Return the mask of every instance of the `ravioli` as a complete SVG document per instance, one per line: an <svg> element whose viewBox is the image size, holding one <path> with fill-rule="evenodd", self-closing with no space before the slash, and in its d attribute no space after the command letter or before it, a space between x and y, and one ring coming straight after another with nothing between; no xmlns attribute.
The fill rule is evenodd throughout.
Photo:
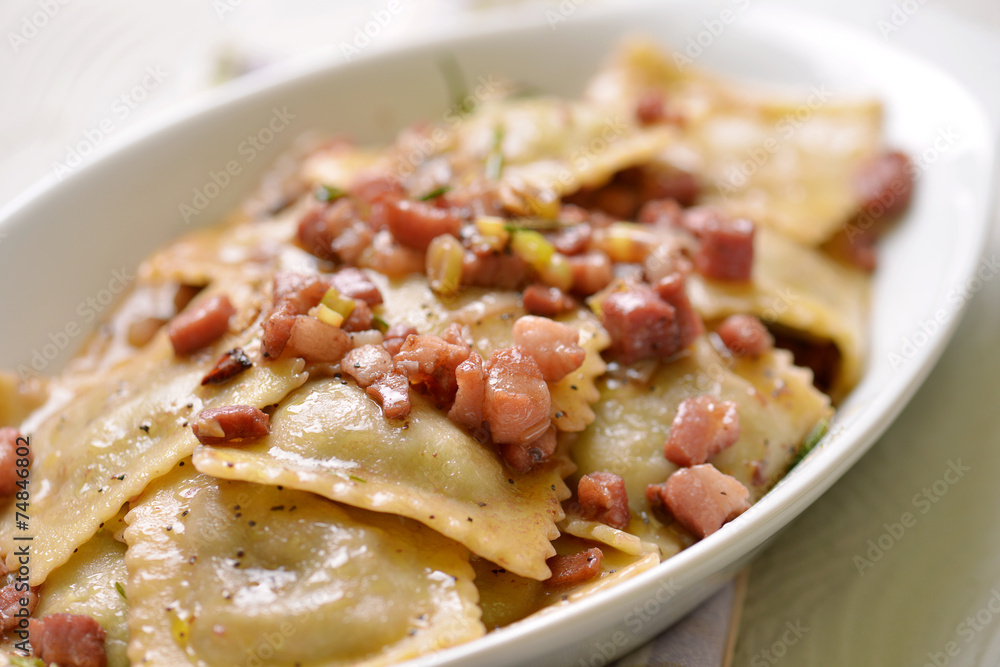
<svg viewBox="0 0 1000 667"><path fill-rule="evenodd" d="M493 451L450 421L425 400L411 391L412 410L403 426L387 421L376 403L353 384L336 378L312 381L287 400L272 417L272 434L259 443L239 448L198 448L194 460L199 470L218 477L284 485L316 492L329 498L371 510L396 513L420 521L468 547L471 551L525 576L544 580L550 573L543 560L554 554L549 542L559 534L553 523L563 517L559 502L570 494L561 479L572 470L561 459L526 476L512 472ZM494 350L512 345L511 323L525 313L514 293L469 289L447 304L432 293L423 276L393 282L374 274L384 297L383 311L391 322L408 324L425 333L440 333L452 323L463 324L473 346L485 358ZM551 386L553 420L562 431L580 431L595 418L589 404L599 397L594 381L606 368L598 353L608 345L608 336L592 313L582 308L559 319L581 330L581 344L588 353L582 366Z"/></svg>
<svg viewBox="0 0 1000 667"><path fill-rule="evenodd" d="M126 517L130 642L128 652L133 665L203 665L215 667L261 664L309 667L344 665L384 665L473 639L484 633L467 550L414 522L341 506L311 494L278 487L216 480L181 467L153 484Z"/></svg>
<svg viewBox="0 0 1000 667"><path fill-rule="evenodd" d="M578 601L615 585L655 566L661 561L655 547L632 553L622 551L597 542L603 553L600 574L595 578L574 586L551 586L538 581L520 576L484 559L472 558L476 574L476 585L479 591L484 623L491 630L525 620L535 615L549 613L565 605ZM595 546L595 542L567 534L560 537L554 544L559 555L575 554Z"/></svg>
<svg viewBox="0 0 1000 667"><path fill-rule="evenodd" d="M65 386L54 386L52 403L44 408L35 426L26 429L36 456L31 475L31 519L28 529L33 536L30 584L39 585L53 569L66 562L76 547L84 543L131 498L141 493L148 483L191 454L197 442L186 422L206 407L246 403L260 408L276 403L306 380L301 361L295 359L255 365L234 381L217 387L200 387L201 378L222 352L240 344L251 353L259 327L254 326L241 335L225 337L200 357L176 359L169 341L163 332L127 362L97 376L71 377ZM8 567L14 567L15 506L8 505L0 520L0 546L8 556ZM62 392L68 392L73 397L66 401Z"/></svg>
<svg viewBox="0 0 1000 667"><path fill-rule="evenodd" d="M697 538L648 502L645 491L678 469L664 457L664 442L682 400L707 394L739 405L739 438L710 461L746 486L754 503L776 484L833 409L786 349L735 357L712 331L729 314L755 314L792 348L801 338L840 358L830 395L837 401L859 380L865 357L869 276L834 262L821 249L859 210L854 178L860 164L881 153L881 106L873 100L830 100L824 88L798 99L738 86L669 60L649 45L632 45L598 75L580 100L514 95L506 84L445 116L446 125L415 124L382 150L333 139L288 159L244 208L218 227L192 232L152 256L136 270L135 285L65 373L49 383L0 374L0 425L19 422L34 446L28 526L18 529L16 504L0 510L0 551L13 566L19 538L32 537L31 584L43 586L37 614L86 614L103 624L110 665L330 667L395 663L453 646L616 586L694 543ZM464 286L445 295L433 293L422 267L442 281L560 288L530 295L578 331L584 362L559 381L547 383L557 442L498 453L486 428L470 433L412 385L406 418L388 420L377 402L328 362L341 351L308 325L341 327L355 344L379 344L388 325L410 325L421 334L442 334L455 324L481 357L513 345L513 322L526 314L522 291ZM685 291L708 332L668 359L645 358L628 367L601 359L612 338L582 297L604 284L652 283L660 266L644 262L698 252L742 266L749 247L705 229L698 239L657 222L654 234L612 223L671 193L756 222L752 282L729 283L688 275ZM312 358L261 361L261 341L279 270L329 275L354 265L365 270L384 300L369 310L313 282L268 324L269 340ZM236 311L223 338L178 358L161 326L199 289L198 300L226 293ZM667 353L638 328L669 328L665 306L641 288L605 314L617 347L640 342L638 357ZM234 405L259 407L269 416L269 434L215 446L200 445L188 423L203 409ZM623 477L632 518L624 530L586 519L571 491L583 474L601 471ZM596 547L604 553L598 577L563 587L551 582L550 558ZM221 356L237 346L255 363L223 384L201 387L201 380ZM494 373L489 424L499 432L495 406L532 413ZM650 123L639 102L664 110ZM531 396L544 401L544 386L534 381ZM678 300L674 320L688 321Z"/></svg>
<svg viewBox="0 0 1000 667"><path fill-rule="evenodd" d="M446 303L434 294L422 276L399 281L390 281L375 274L385 300L384 309L392 321L410 325L422 333L441 334L452 322L462 325L474 348L486 360L493 350L513 346L512 323L518 318L527 314L516 293L476 288L464 288L461 293ZM549 383L553 424L562 432L582 431L595 418L590 406L599 398L595 381L607 368L600 354L610 343L610 338L595 315L589 309L580 308L553 319L578 328L580 332L580 344L586 353L583 364L558 382Z"/></svg>
<svg viewBox="0 0 1000 667"><path fill-rule="evenodd" d="M386 420L380 407L353 383L329 378L311 381L285 401L271 418L271 435L251 445L236 448L200 446L195 452L194 463L200 472L227 479L236 479L308 490L334 500L371 510L396 514L419 521L485 557L523 575L544 580L550 573L544 561L554 553L550 541L559 535L554 523L563 517L560 501L570 495L556 460L523 476L512 472L491 449L451 422L424 397L411 392L412 412L402 423Z"/></svg>
<svg viewBox="0 0 1000 667"><path fill-rule="evenodd" d="M840 368L831 392L835 400L841 398L860 379L867 350L867 316L869 297L869 280L862 272L837 262L816 250L805 247L772 231L762 229L757 232L752 282L745 285L710 281L696 274L691 275L688 282L688 293L693 305L706 320L716 320L736 313L752 313L770 324L777 324L811 340L829 340L836 344L841 356Z"/></svg>
<svg viewBox="0 0 1000 667"><path fill-rule="evenodd" d="M58 613L87 615L95 619L106 632L105 647L109 667L125 667L129 664L126 649L129 637L126 622L128 607L124 591L128 578L124 556L127 548L107 531L101 530L79 548L69 561L51 573L39 591L39 602L33 614L36 618Z"/></svg>
<svg viewBox="0 0 1000 667"><path fill-rule="evenodd" d="M0 371L0 427L18 425L33 411L44 403L47 392L47 382L41 378L28 377L30 373L26 373L23 381L16 373Z"/></svg>
<svg viewBox="0 0 1000 667"><path fill-rule="evenodd" d="M646 128L640 132L631 113L608 113L608 109L549 97L515 99L484 105L470 120L460 136L455 150L466 155L481 156L477 163L485 165L492 149L502 156L503 166L498 190L507 210L522 215L539 215L541 206L585 187L601 185L622 169L650 161L678 136L675 128Z"/></svg>
<svg viewBox="0 0 1000 667"><path fill-rule="evenodd" d="M560 529L563 534L570 535L602 544L611 547L625 554L639 556L649 553L659 554L659 549L656 545L644 542L636 536L603 523L595 521L586 520L574 515L568 515L560 524Z"/></svg>
<svg viewBox="0 0 1000 667"><path fill-rule="evenodd" d="M797 98L771 91L765 93L710 76L688 63L678 67L658 47L638 42L625 49L589 86L586 97L596 104L625 113L634 110L641 96L655 90L684 118L680 137L659 154L659 159L699 175L705 189L699 203L718 205L733 215L748 217L761 225L779 231L807 246L817 246L830 238L859 211L859 201L853 187L853 175L861 163L875 155L881 145L882 105L871 99L846 100L822 86L814 87L807 96Z"/></svg>
<svg viewBox="0 0 1000 667"><path fill-rule="evenodd" d="M647 382L607 379L602 382L601 399L596 408L597 419L576 441L573 452L581 475L597 471L616 473L624 478L633 519L625 531L659 546L665 558L691 543L688 537L664 526L646 510L645 486L665 481L677 467L664 457L664 444L678 406L685 398L708 394L737 403L740 420L739 440L710 461L720 470L736 478L749 489L754 503L783 475L803 441L818 421L830 417L829 399L812 387L810 371L793 366L789 352L777 349L757 359L744 358L736 365L718 353L704 336L696 342L688 356L660 365Z"/></svg>
<svg viewBox="0 0 1000 667"><path fill-rule="evenodd" d="M379 156L362 149L339 145L319 151L304 164L303 172L307 179L347 188L359 173L383 171L403 176L409 192L420 195L448 181L477 192L495 188L507 211L516 215L535 216L564 196L585 187L600 185L622 169L651 161L679 135L674 127L639 128L632 118L634 114L548 96L513 97L500 95L484 100L461 124L448 127L416 127L404 132ZM490 162L503 166L494 171Z"/></svg>

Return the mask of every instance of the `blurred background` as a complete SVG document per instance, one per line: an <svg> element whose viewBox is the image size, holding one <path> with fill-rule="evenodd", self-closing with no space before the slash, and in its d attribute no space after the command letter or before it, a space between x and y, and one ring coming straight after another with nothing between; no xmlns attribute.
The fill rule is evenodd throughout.
<svg viewBox="0 0 1000 667"><path fill-rule="evenodd" d="M60 172L60 165L71 167L113 144L128 127L232 78L263 67L292 66L298 61L320 58L349 60L407 41L513 18L543 24L563 5L584 11L623 4L615 0L266 0L175 0L159 3L130 0L4 0L0 5L0 194L0 206L41 177ZM893 6L945 6L979 24L1000 28L1000 4L994 0L878 0L866 2L808 0L788 4L814 6L819 10L871 24L891 16ZM370 44L364 44L366 24L377 21ZM739 7L769 4L762 0L740 0Z"/></svg>
<svg viewBox="0 0 1000 667"><path fill-rule="evenodd" d="M953 344L913 403L868 455L824 497L791 525L752 568L732 665L916 665L999 665L1000 654L1000 430L995 417L1000 367L1000 281L991 281L976 296ZM180 0L158 3L128 0L2 0L0 14L0 208L41 179L59 179L159 118L170 107L193 104L198 96L230 80L266 68L293 68L304 60L353 60L407 42L501 21L518 20L543 24L564 5L586 10L623 4L612 0ZM968 81L993 81L992 110L1000 109L1000 13L999 0L804 0L787 5L813 10L947 62L950 52L975 51L978 68L952 74ZM942 477L950 461L961 458L972 470L935 502L932 510L862 573L855 562L901 513L914 508L913 496ZM964 19L964 42L914 41L907 26ZM625 661L632 665L669 665L663 654L648 649ZM905 16L906 24L897 31L885 32L895 16ZM777 5L781 1L739 0L741 6ZM995 231L990 253L999 248Z"/></svg>

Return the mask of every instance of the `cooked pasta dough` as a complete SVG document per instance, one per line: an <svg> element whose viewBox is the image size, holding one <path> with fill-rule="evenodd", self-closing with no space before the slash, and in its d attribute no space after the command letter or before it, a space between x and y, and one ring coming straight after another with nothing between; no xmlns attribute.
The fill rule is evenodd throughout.
<svg viewBox="0 0 1000 667"><path fill-rule="evenodd" d="M30 488L30 529L17 527L27 501L0 506L0 554L14 571L19 542L31 541L30 584L39 587L31 640L34 654L47 662L197 667L385 665L451 647L607 590L721 530L777 484L826 426L835 406L863 376L874 231L855 256L841 248L842 228L891 184L895 193L909 162L880 146L881 108L876 100L822 100L737 85L690 67L682 70L648 44L630 43L573 100L519 92L513 83L454 113L455 123L412 125L383 147L357 146L343 137L312 144L267 180L251 203L218 226L191 232L141 263L132 289L66 370L51 380L0 375L0 497ZM24 656L10 632L0 654ZM767 158L746 171L744 160L761 149ZM0 608L0 621L8 631L19 622ZM15 600L13 571L0 595Z"/></svg>
<svg viewBox="0 0 1000 667"><path fill-rule="evenodd" d="M218 480L196 474L190 466L179 467L153 485L126 517L130 643L129 656L134 665L191 665L236 666L255 660L276 665L382 665L476 638L484 632L466 549L411 521L342 507L314 495L279 487Z"/></svg>

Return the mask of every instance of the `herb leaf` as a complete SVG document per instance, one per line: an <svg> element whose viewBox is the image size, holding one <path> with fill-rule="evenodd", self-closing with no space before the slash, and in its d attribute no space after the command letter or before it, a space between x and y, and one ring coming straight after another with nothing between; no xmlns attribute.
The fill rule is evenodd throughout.
<svg viewBox="0 0 1000 667"><path fill-rule="evenodd" d="M316 198L322 202L332 202L342 197L346 196L347 193L343 190L335 186L323 185L319 185L314 192Z"/></svg>
<svg viewBox="0 0 1000 667"><path fill-rule="evenodd" d="M476 105L475 101L469 98L464 76L454 55L449 53L439 59L438 66L444 80L454 107L460 114L464 115L472 112Z"/></svg>
<svg viewBox="0 0 1000 667"><path fill-rule="evenodd" d="M439 187L434 189L419 197L419 201L428 201L436 198L442 196L451 190L451 187L447 185L443 185Z"/></svg>
<svg viewBox="0 0 1000 667"><path fill-rule="evenodd" d="M127 598L125 590L123 586L120 582L114 582L114 586L116 590L123 600L127 602Z"/></svg>
<svg viewBox="0 0 1000 667"><path fill-rule="evenodd" d="M819 420L805 437L800 448L795 457L789 466L789 471L800 463L816 446L828 432L829 424L828 420L824 418Z"/></svg>

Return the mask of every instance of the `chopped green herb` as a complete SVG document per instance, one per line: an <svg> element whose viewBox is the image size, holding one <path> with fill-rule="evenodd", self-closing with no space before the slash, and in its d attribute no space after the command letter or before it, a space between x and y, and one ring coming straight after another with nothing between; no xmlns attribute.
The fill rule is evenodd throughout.
<svg viewBox="0 0 1000 667"><path fill-rule="evenodd" d="M419 197L420 201L428 201L436 198L442 196L451 190L451 187L447 185L443 185L438 187Z"/></svg>
<svg viewBox="0 0 1000 667"><path fill-rule="evenodd" d="M373 320L375 323L377 328L380 332L384 333L388 330L390 326L388 322L378 314L373 314Z"/></svg>
<svg viewBox="0 0 1000 667"><path fill-rule="evenodd" d="M816 446L821 441L828 431L829 423L827 419L820 419L813 427L804 439L800 448L790 465L789 469L793 468L801 462Z"/></svg>
<svg viewBox="0 0 1000 667"><path fill-rule="evenodd" d="M121 597L121 598L127 602L127 598L125 590L123 586L120 582L115 582L114 587Z"/></svg>
<svg viewBox="0 0 1000 667"><path fill-rule="evenodd" d="M367 481L359 477L352 475L348 475L351 480L363 483L367 483L365 482Z"/></svg>
<svg viewBox="0 0 1000 667"><path fill-rule="evenodd" d="M317 199L322 202L332 202L342 197L346 196L347 193L343 190L335 186L321 185L315 189L314 193Z"/></svg>
<svg viewBox="0 0 1000 667"><path fill-rule="evenodd" d="M489 152L486 157L485 174L488 178L495 181L499 181L503 170L503 158L502 145L504 137L504 130L503 126L498 125L494 131L493 143Z"/></svg>
<svg viewBox="0 0 1000 667"><path fill-rule="evenodd" d="M464 76L456 59L453 54L448 54L439 59L438 66L446 85L450 97L454 106L460 114L469 114L475 107L475 101L469 97Z"/></svg>

